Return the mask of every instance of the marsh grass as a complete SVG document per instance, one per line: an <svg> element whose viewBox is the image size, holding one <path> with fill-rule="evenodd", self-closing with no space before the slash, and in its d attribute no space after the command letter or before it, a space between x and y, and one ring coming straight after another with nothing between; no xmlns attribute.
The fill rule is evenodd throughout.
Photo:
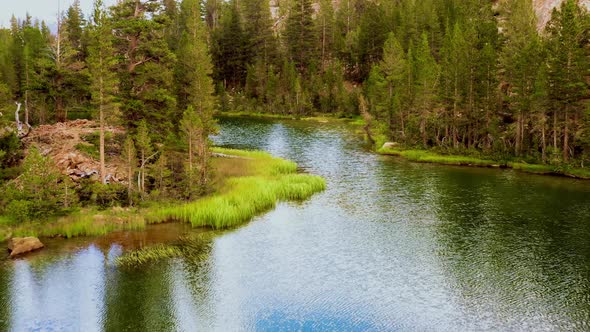
<svg viewBox="0 0 590 332"><path fill-rule="evenodd" d="M249 171L250 175L232 178L224 182L224 188L214 195L193 202L151 210L146 217L150 223L172 220L189 222L196 227L208 226L217 229L232 227L248 221L253 217L274 207L280 201L298 201L306 199L316 193L325 189L326 183L321 177L303 174L297 174L297 165L293 162L273 157L264 152L256 151L243 151L227 149L215 149L215 152L233 155L245 158L250 158Z"/></svg>
<svg viewBox="0 0 590 332"><path fill-rule="evenodd" d="M590 179L590 170L582 168L576 168L560 166L535 164L531 164L520 162L514 162L498 161L487 159L482 159L470 156L452 155L443 155L428 151L422 150L408 150L385 148L377 149L378 154L398 156L411 161L450 165L482 167L509 168L525 172L537 174L551 174L586 179Z"/></svg>
<svg viewBox="0 0 590 332"><path fill-rule="evenodd" d="M180 237L177 243L164 245L160 244L128 252L116 258L114 262L116 266L135 267L145 264L153 263L160 260L182 256L184 259L189 260L193 263L197 263L206 260L211 250L211 244L215 236L224 232L210 231L201 233Z"/></svg>

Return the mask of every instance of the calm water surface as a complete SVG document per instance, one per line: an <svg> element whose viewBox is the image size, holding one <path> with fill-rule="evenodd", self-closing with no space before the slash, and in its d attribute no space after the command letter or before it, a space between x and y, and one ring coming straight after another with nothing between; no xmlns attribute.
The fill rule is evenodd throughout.
<svg viewBox="0 0 590 332"><path fill-rule="evenodd" d="M143 232L115 233L103 238L48 241L47 248L24 259L2 262L0 268L0 330L25 331L239 331L266 330L375 331L590 330L590 183L562 178L536 176L510 171L462 168L409 163L402 160L369 153L347 125L236 119L222 119L217 145L262 150L296 161L304 171L326 177L329 189L303 203L280 204L276 209L235 230L216 235L206 246L192 249L197 254L132 269L116 268L111 262L126 249L175 240L179 235L197 232L179 224L158 225Z"/></svg>

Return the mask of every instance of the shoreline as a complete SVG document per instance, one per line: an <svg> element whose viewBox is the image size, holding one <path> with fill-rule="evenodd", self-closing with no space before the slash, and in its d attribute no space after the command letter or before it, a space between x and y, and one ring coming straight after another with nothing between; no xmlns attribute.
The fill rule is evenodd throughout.
<svg viewBox="0 0 590 332"><path fill-rule="evenodd" d="M381 155L386 155L400 157L413 162L439 164L444 165L468 167L493 168L511 169L532 174L565 177L584 180L590 180L590 169L582 168L572 168L560 166L536 164L530 164L522 162L502 161L487 159L483 159L462 155L444 155L424 150L384 148L375 149L375 152Z"/></svg>
<svg viewBox="0 0 590 332"><path fill-rule="evenodd" d="M238 112L217 112L214 117L228 117L241 118L264 119L288 120L318 122L321 123L338 122L342 122L359 125L364 125L364 120L359 115L351 118L341 117L337 117L336 115L328 113L314 113L314 115L300 117L291 115L264 113Z"/></svg>
<svg viewBox="0 0 590 332"><path fill-rule="evenodd" d="M278 202L289 201L302 201L325 189L326 183L322 177L297 172L297 164L291 161L275 157L263 151L249 151L218 148L213 148L212 152L217 154L231 156L230 158L215 158L218 169L216 180L211 193L191 202L175 201L160 202L156 201L150 202L147 207L135 207L129 208L115 207L104 210L91 206L61 217L56 217L45 223L38 220L18 225L0 224L0 242L4 242L12 237L67 238L86 236L99 236L118 231L144 230L147 225L168 222L188 222L194 227L208 227L212 229L226 229L246 223L257 215L272 209Z"/></svg>

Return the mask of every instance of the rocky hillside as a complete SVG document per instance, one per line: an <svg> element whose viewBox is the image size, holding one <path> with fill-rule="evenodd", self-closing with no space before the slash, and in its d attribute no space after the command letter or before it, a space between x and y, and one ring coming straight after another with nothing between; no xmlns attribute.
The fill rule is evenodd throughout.
<svg viewBox="0 0 590 332"><path fill-rule="evenodd" d="M98 181L99 162L97 157L98 149L92 137L97 138L99 127L98 123L88 120L76 120L56 124L34 127L28 136L23 139L26 147L34 145L40 150L42 154L50 156L63 174L67 175L76 182L83 178L92 178ZM108 182L123 182L127 180L122 169L120 161L116 154L109 154L109 150L115 149L112 142L107 142L107 160L106 167ZM105 129L109 136L122 135L126 132L121 128L108 126Z"/></svg>
<svg viewBox="0 0 590 332"><path fill-rule="evenodd" d="M538 29L541 30L543 29L551 17L551 14L554 8L556 8L562 4L566 0L532 0L534 8L538 18ZM579 0L580 4L590 10L590 0ZM496 4L500 4L508 0L491 0Z"/></svg>
<svg viewBox="0 0 590 332"><path fill-rule="evenodd" d="M539 28L543 28L550 18L552 10L560 5L560 4L566 0L533 0L534 7L536 12L539 19ZM580 0L580 4L584 6L590 10L590 0Z"/></svg>

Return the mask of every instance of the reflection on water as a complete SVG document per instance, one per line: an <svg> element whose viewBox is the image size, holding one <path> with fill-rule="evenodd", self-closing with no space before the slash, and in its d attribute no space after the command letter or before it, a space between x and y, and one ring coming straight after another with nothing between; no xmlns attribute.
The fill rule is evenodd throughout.
<svg viewBox="0 0 590 332"><path fill-rule="evenodd" d="M334 331L433 330L590 330L590 183L504 171L419 164L371 154L346 125L275 121L223 119L217 145L262 149L297 162L303 170L326 177L329 189L302 203L279 204L276 209L235 230L219 234L204 245L190 247L193 254L132 269L118 269L111 262L126 249L175 240L182 234L203 232L175 224L158 225L143 232L122 232L100 238L48 241L48 248L25 259L4 262L0 267L0 330L88 331L315 330Z"/></svg>

